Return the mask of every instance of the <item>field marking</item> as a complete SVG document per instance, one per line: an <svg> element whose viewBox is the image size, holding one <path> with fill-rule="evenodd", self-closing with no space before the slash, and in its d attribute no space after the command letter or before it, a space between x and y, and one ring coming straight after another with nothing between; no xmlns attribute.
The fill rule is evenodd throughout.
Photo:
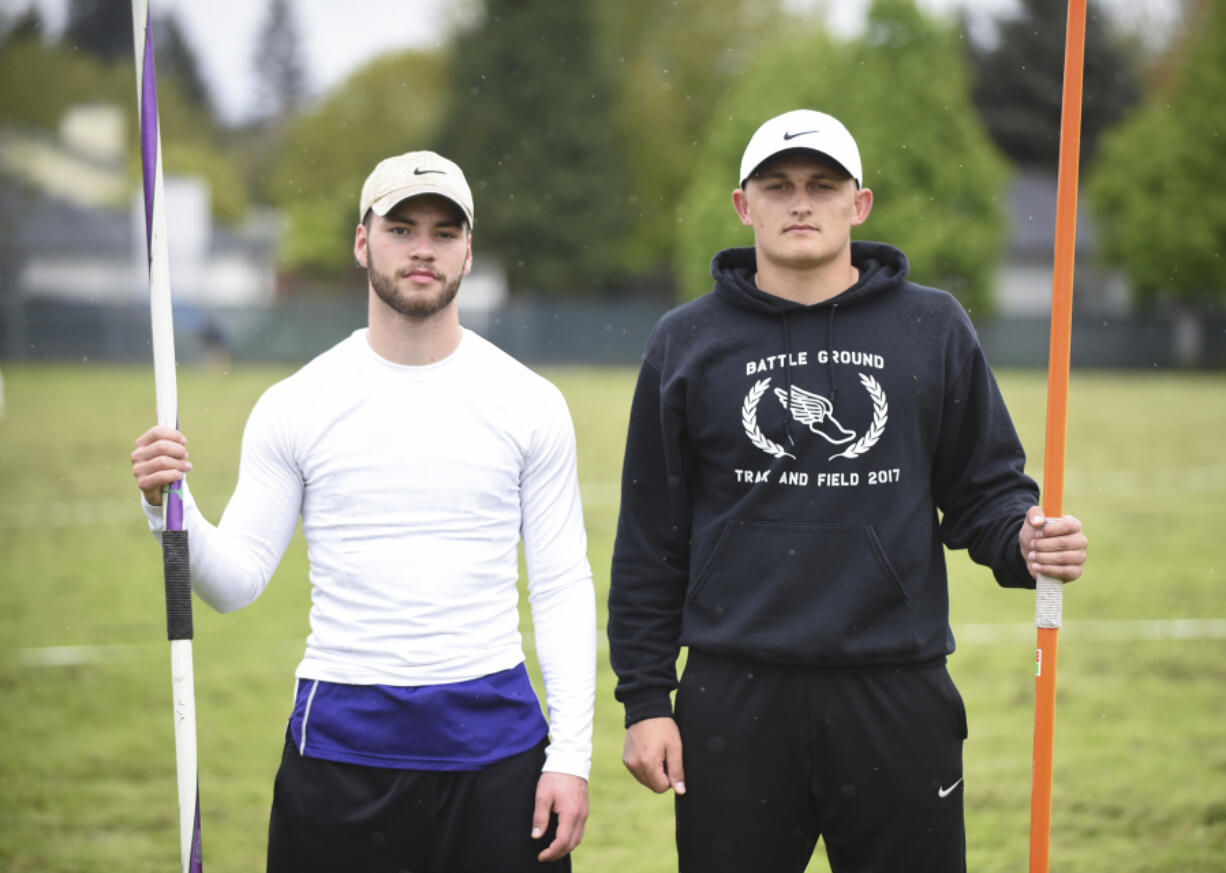
<svg viewBox="0 0 1226 873"><path fill-rule="evenodd" d="M0 531L23 531L67 528L131 525L140 526L144 518L140 508L139 496L134 494L131 498L119 498L67 501L38 504L0 503ZM620 483L609 481L582 482L580 487L584 503L588 508L617 506L620 499Z"/></svg>
<svg viewBox="0 0 1226 873"><path fill-rule="evenodd" d="M1175 492L1180 493L1195 492L1200 493L1226 491L1226 465L1201 465L1203 466L1106 470L1066 470L1066 488L1070 487L1076 490L1113 494L1126 494L1142 491L1165 493ZM1041 481L1043 473L1041 466L1029 472L1036 481Z"/></svg>
<svg viewBox="0 0 1226 873"><path fill-rule="evenodd" d="M1069 621L1064 623L1061 632L1068 638L1118 642L1153 641L1214 640L1226 639L1226 619L1180 619L1120 620L1095 620ZM963 623L952 626L957 643L988 644L1014 640L1034 639L1037 627L1031 622L1011 622L1007 623Z"/></svg>
<svg viewBox="0 0 1226 873"><path fill-rule="evenodd" d="M1085 471L1071 470L1066 472L1066 490L1095 491L1100 494L1129 494L1141 491L1164 493L1201 493L1226 491L1226 465L1207 465L1192 467ZM131 497L71 501L39 504L27 503L0 503L0 531L15 531L54 528L140 524L142 517L138 496L134 493ZM616 507L620 501L620 482L615 480L589 480L580 483L580 490L585 508ZM1037 480L1042 480L1042 468L1034 468L1030 474Z"/></svg>
<svg viewBox="0 0 1226 873"><path fill-rule="evenodd" d="M1197 641L1226 639L1226 618L1208 619L1177 618L1145 620L1094 620L1067 622L1062 629L1067 638L1117 642L1156 641ZM30 668L78 666L98 663L164 647L164 642L36 647L16 649L18 664ZM954 625L954 633L958 643L989 644L1033 639L1036 627L1028 622L964 623ZM302 647L306 643L301 639L250 641L255 644ZM531 632L524 632L524 644L531 649L533 640ZM607 650L607 639L601 633L597 648Z"/></svg>
<svg viewBox="0 0 1226 873"><path fill-rule="evenodd" d="M25 667L65 667L99 663L118 655L121 647L114 645L78 645L29 648L17 650L19 664ZM121 648L136 648L133 646Z"/></svg>
<svg viewBox="0 0 1226 873"><path fill-rule="evenodd" d="M122 643L87 645L72 645L22 648L14 650L19 665L30 668L51 667L69 667L96 664L139 656L143 659L163 656L168 651L165 639L134 643ZM243 644L248 647L263 645L281 648L293 645L300 653L305 645L304 638L289 640L252 640Z"/></svg>
<svg viewBox="0 0 1226 873"><path fill-rule="evenodd" d="M139 495L134 493L131 498L64 501L40 504L0 504L0 531L44 530L49 528L88 527L139 523L142 518Z"/></svg>

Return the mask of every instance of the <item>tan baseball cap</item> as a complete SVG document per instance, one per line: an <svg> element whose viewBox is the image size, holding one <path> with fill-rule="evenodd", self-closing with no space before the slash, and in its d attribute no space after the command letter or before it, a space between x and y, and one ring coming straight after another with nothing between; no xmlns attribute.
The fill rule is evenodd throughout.
<svg viewBox="0 0 1226 873"><path fill-rule="evenodd" d="M845 126L832 116L814 110L798 109L775 117L762 124L751 138L743 155L740 167L740 186L744 185L746 180L767 160L782 152L798 149L814 151L827 156L845 169L856 181L858 186L863 187L863 177L860 154L856 142Z"/></svg>
<svg viewBox="0 0 1226 873"><path fill-rule="evenodd" d="M364 183L360 197L359 221L364 221L368 209L383 217L398 203L408 198L429 194L434 194L447 198L461 208L471 227L475 224L472 193L462 171L457 164L431 151L416 151L385 159L376 166Z"/></svg>

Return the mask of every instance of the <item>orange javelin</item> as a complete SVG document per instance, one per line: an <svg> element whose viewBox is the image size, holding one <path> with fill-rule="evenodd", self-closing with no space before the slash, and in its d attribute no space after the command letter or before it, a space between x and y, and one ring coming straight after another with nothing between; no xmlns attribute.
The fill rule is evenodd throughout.
<svg viewBox="0 0 1226 873"><path fill-rule="evenodd" d="M1072 304L1086 12L1086 0L1069 0L1067 20L1058 177L1043 490L1042 507L1048 519L1063 516L1063 500ZM1037 579L1036 604L1037 641L1035 719L1030 837L1030 873L1047 873L1049 866L1057 648L1062 609L1062 583L1042 576Z"/></svg>

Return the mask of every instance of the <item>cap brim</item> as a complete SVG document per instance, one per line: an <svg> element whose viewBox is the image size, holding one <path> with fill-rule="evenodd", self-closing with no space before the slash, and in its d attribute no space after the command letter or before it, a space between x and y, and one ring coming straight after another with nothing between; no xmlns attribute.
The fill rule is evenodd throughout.
<svg viewBox="0 0 1226 873"><path fill-rule="evenodd" d="M474 225L474 220L471 210L451 192L429 184L409 186L393 190L376 199L370 204L369 208L381 217L385 216L398 204L405 200L420 196L431 195L439 196L454 204L466 218L470 226Z"/></svg>
<svg viewBox="0 0 1226 873"><path fill-rule="evenodd" d="M843 171L848 177L856 181L858 186L862 184L859 178L841 162L827 152L815 148L804 146L792 146L778 150L760 160L740 182L741 188L765 164L786 154L799 153L807 153L816 155L826 160Z"/></svg>

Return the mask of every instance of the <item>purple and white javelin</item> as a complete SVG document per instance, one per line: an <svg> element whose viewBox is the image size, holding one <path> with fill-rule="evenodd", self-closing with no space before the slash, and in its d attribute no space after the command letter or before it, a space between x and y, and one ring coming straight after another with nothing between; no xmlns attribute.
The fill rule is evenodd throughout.
<svg viewBox="0 0 1226 873"><path fill-rule="evenodd" d="M187 534L183 524L182 479L171 486L163 496L165 522L162 540L168 640L171 648L173 708L180 821L180 853L183 873L202 873L193 659L191 641L193 636L190 567ZM132 0L133 24L146 225L157 421L161 425L178 427L176 371L163 186L163 174L152 35L150 30L148 0Z"/></svg>

